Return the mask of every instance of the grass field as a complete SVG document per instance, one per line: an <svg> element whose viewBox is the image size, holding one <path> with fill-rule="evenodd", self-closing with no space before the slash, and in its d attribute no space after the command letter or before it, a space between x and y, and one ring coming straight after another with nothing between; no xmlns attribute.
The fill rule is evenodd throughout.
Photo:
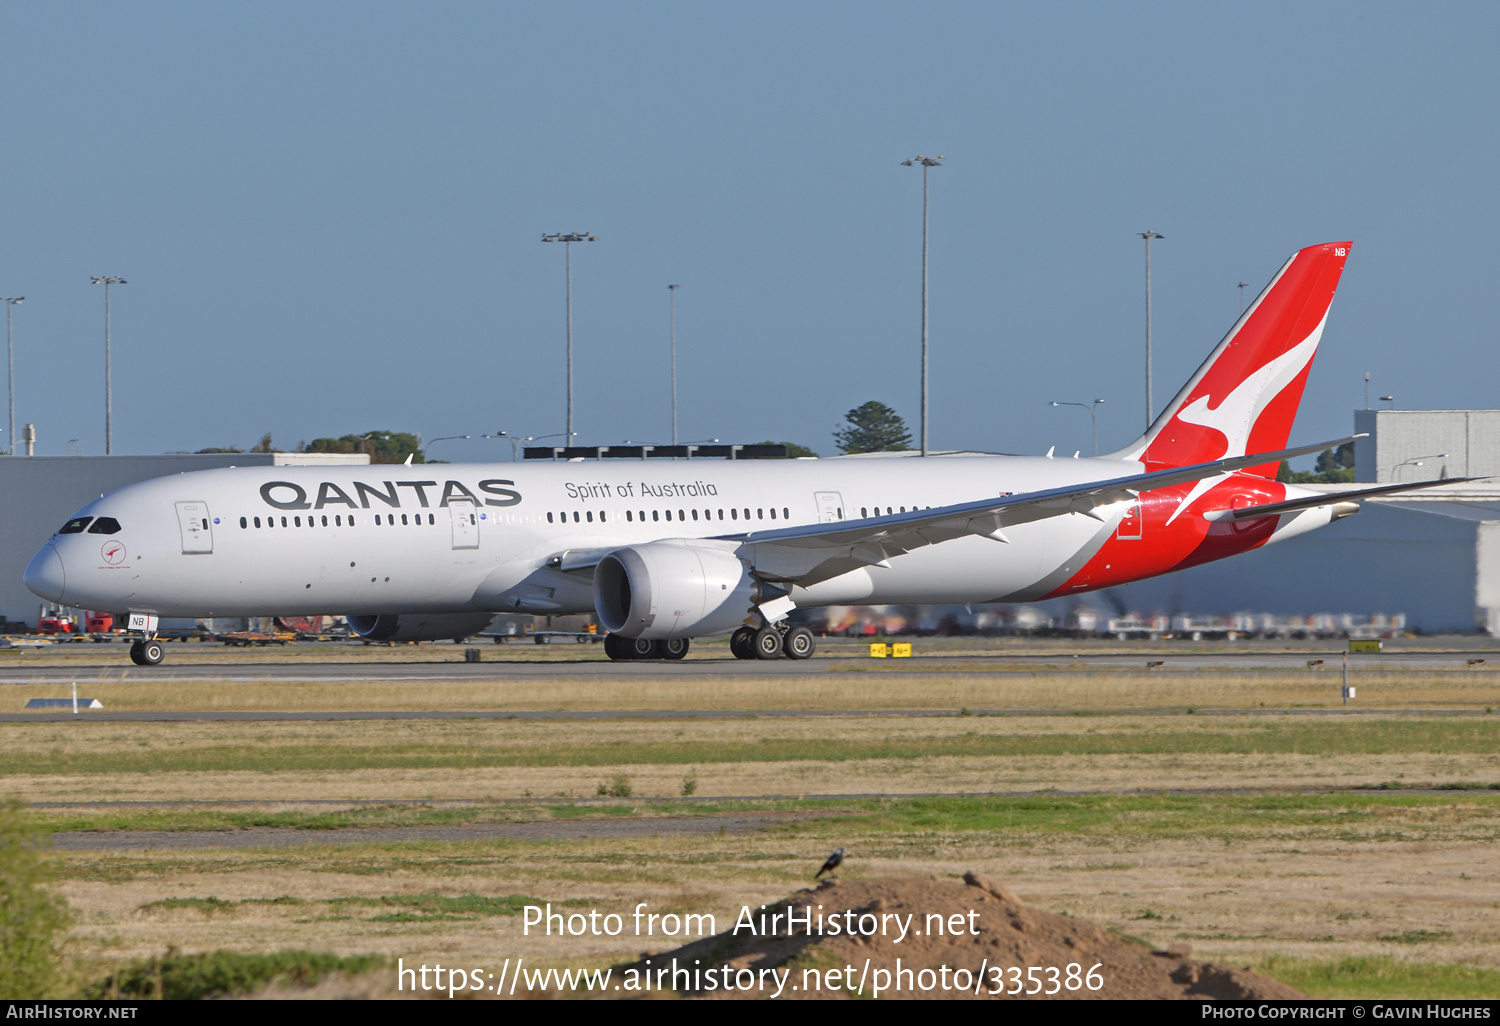
<svg viewBox="0 0 1500 1026"><path fill-rule="evenodd" d="M222 722L29 722L0 724L0 790L36 804L30 813L54 831L224 831L222 847L58 851L64 892L79 914L69 950L80 979L165 951L305 949L490 967L517 954L552 964L595 964L676 946L673 938L522 938L518 907L536 900L569 910L713 912L725 926L741 904L768 901L805 881L833 846L849 847L845 877L986 872L1040 907L1088 919L1155 944L1191 942L1200 958L1257 966L1323 996L1500 996L1500 717L1483 713L1497 696L1488 671L1362 670L1360 698L1382 687L1392 715L1186 715L1194 694L1230 696L1214 705L1274 709L1336 701L1335 674L1281 671L1156 673L1026 667L979 673L860 671L767 680L715 677L603 681L558 673L557 679L310 684L114 681L106 703L162 702L154 708L206 708L215 693L253 708L471 708L486 700L504 708L825 708L841 715L677 719ZM756 818L761 828L625 837L547 837L549 824L733 816ZM332 832L348 827L423 828L426 838L245 848L235 841L246 829L295 828ZM535 824L535 839L471 839L464 828L493 823ZM950 709L949 715L915 717L849 714L865 708ZM1026 717L951 714L964 708L1057 710ZM1175 715L1093 712L1110 708L1165 708ZM1432 707L1470 709L1469 715L1430 715ZM39 685L9 685L3 693L20 697Z"/></svg>
<svg viewBox="0 0 1500 1026"><path fill-rule="evenodd" d="M708 663L701 675L678 674L605 681L558 666L556 675L507 677L504 664L494 664L493 676L431 681L362 679L358 665L340 667L341 680L275 680L215 678L211 667L203 667L204 679L154 679L149 674L97 669L78 671L80 693L116 711L517 711L727 711L732 712L983 711L1208 710L1331 710L1343 708L1339 673L1330 671L1217 669L1173 670L1074 669L1065 662L1057 666L968 664L960 672L913 662L893 668L850 660L829 671L782 677L716 674ZM1500 671L1363 669L1350 676L1359 693L1353 709L1459 710L1480 713L1500 706ZM5 684L6 711L20 711L28 699L68 697L68 683Z"/></svg>

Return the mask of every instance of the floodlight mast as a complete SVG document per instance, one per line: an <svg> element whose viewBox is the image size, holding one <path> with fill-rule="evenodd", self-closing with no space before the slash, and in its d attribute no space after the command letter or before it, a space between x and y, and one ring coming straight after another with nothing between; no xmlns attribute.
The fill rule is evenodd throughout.
<svg viewBox="0 0 1500 1026"><path fill-rule="evenodd" d="M565 245L566 306L566 322L567 350L566 359L567 387L566 408L566 440L569 445L574 435L573 398L573 341L571 291L571 244L575 242L593 242L599 239L591 233L563 233L543 234L541 241L549 243L562 241Z"/></svg>
<svg viewBox="0 0 1500 1026"><path fill-rule="evenodd" d="M13 307L23 302L26 297L0 297L0 301L6 304L7 323L8 409L9 413L8 420L7 444L9 454L14 456L16 452L14 406L15 408L12 314Z"/></svg>
<svg viewBox="0 0 1500 1026"><path fill-rule="evenodd" d="M91 284L103 284L105 288L105 370L106 374L105 405L106 455L112 455L112 380L110 322L110 286L128 284L126 280L118 276L91 276Z"/></svg>
<svg viewBox="0 0 1500 1026"><path fill-rule="evenodd" d="M666 286L669 291L669 303L671 379L671 439L674 446L678 444L677 380L677 353L675 327L675 293L681 286L677 284L670 284Z"/></svg>
<svg viewBox="0 0 1500 1026"><path fill-rule="evenodd" d="M1154 402L1152 378L1152 303L1151 276L1151 240L1156 239L1163 239L1164 236L1151 230L1137 234L1145 240L1145 275L1146 321L1145 374L1146 392L1146 427L1148 431L1154 418Z"/></svg>
<svg viewBox="0 0 1500 1026"><path fill-rule="evenodd" d="M921 455L925 457L929 454L928 418L928 368L929 362L928 321L929 290L928 285L930 169L941 166L946 157L942 155L932 159L920 154L915 157L902 162L902 166L920 165L923 169L922 284L921 317L921 405L920 409L921 425L920 431Z"/></svg>

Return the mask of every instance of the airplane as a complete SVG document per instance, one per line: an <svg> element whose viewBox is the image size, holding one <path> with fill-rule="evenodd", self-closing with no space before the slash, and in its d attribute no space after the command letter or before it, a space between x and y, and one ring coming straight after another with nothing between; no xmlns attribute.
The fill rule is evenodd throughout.
<svg viewBox="0 0 1500 1026"><path fill-rule="evenodd" d="M998 455L862 455L817 459L720 461L585 461L401 466L222 468L151 480L119 489L83 506L34 556L23 575L29 589L51 602L127 612L136 664L159 664L158 617L345 614L354 633L375 641L439 640L477 633L498 613L597 614L611 659L683 658L693 638L729 634L731 652L741 659L809 658L815 650L813 633L788 621L793 608L852 604L1029 602L1114 586L1246 552L1317 528L1358 511L1357 498L1454 481L1373 487L1328 494L1275 481L1280 461L1348 442L1350 438L1286 448L1293 422L1351 243L1313 245L1294 253L1141 438L1113 454L1087 459Z"/></svg>

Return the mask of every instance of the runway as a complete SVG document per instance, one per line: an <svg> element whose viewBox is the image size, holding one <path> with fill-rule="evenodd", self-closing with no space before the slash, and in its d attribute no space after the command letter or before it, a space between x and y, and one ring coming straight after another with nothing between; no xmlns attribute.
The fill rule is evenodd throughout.
<svg viewBox="0 0 1500 1026"><path fill-rule="evenodd" d="M736 677L803 678L839 673L891 676L971 675L1058 670L1149 670L1153 673L1306 669L1316 659L1324 671L1339 669L1344 653L1321 648L1302 651L1183 654L1172 652L1104 653L1095 652L947 655L897 660L833 654L804 661L780 660L770 661L702 658L679 661L540 660L498 659L476 663L436 660L429 662L363 660L333 663L290 660L274 662L231 663L191 658L171 659L155 667L137 667L127 660L95 657L65 666L0 665L0 684L66 684L96 680L181 680L256 683L273 681L323 683L578 679L609 680ZM1402 651L1348 656L1349 669L1437 669L1500 670L1500 651L1475 649L1454 651Z"/></svg>

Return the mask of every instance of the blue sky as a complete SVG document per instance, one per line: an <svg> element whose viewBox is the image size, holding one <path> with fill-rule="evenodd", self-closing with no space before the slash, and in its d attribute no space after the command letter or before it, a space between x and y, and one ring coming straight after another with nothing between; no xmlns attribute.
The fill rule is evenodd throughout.
<svg viewBox="0 0 1500 1026"><path fill-rule="evenodd" d="M102 296L89 275L126 276L114 297L116 452L155 452L250 444L270 430L278 444L380 428L444 435L563 430L563 253L542 232L593 231L601 241L574 249L577 428L585 445L669 436L666 287L677 282L681 437L793 440L828 454L844 410L877 397L917 421L921 173L898 162L921 151L950 157L932 176L932 444L1020 452L1088 450L1088 417L1047 401L1102 399L1101 446L1124 445L1144 422L1141 230L1154 228L1156 395L1164 403L1232 323L1241 279L1259 288L1298 246L1349 238L1356 242L1293 437L1305 443L1349 433L1365 370L1400 407L1495 407L1500 355L1490 324L1498 266L1496 5L1300 4L352 4L134 5L8 5L0 75L0 294L28 297L15 313L18 423L37 423L41 453L103 452ZM510 458L507 443L439 442L434 458Z"/></svg>

